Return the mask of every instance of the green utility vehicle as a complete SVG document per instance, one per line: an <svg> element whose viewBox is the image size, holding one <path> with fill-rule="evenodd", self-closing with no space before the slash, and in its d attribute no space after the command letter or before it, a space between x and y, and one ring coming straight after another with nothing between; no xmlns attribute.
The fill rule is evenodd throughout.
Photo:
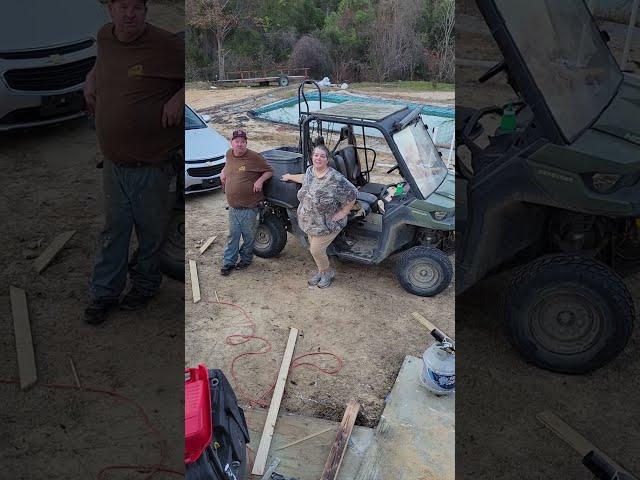
<svg viewBox="0 0 640 480"><path fill-rule="evenodd" d="M299 229L297 217L299 183L283 182L280 178L284 173L303 174L311 163L312 148L335 134L337 138L333 145L328 140L325 145L333 152L329 163L358 188L357 207L349 216L347 226L329 247L328 254L345 261L375 266L397 252L396 271L398 280L407 291L420 296L435 296L450 284L453 273L452 263L442 250L453 250L455 223L455 177L447 169L420 116L421 110L394 105L348 102L323 108L320 88L316 85L320 100L320 109L311 112L304 91L304 86L315 82L307 81L299 87L299 112L300 142L298 147L280 148L262 153L274 169L274 176L265 186L266 204L262 214L254 250L256 255L267 258L277 256L287 244L287 232L294 234L304 246L308 246L306 235ZM387 173L398 171L402 180L389 184L371 182L370 175L376 163L377 150L366 144L375 131L392 155L395 163Z"/></svg>
<svg viewBox="0 0 640 480"><path fill-rule="evenodd" d="M631 336L635 315L634 301L622 275L640 271L640 80L622 73L606 44L607 35L600 31L583 0L551 1L476 0L479 8L504 58L478 80L482 83L503 72L518 98L506 107L493 106L480 109L456 109L456 183L458 188L457 294L462 294L490 274L519 267L504 295L503 314L508 338L526 359L542 368L568 373L585 373L606 364L622 351ZM500 125L488 136L484 133L493 116Z"/></svg>

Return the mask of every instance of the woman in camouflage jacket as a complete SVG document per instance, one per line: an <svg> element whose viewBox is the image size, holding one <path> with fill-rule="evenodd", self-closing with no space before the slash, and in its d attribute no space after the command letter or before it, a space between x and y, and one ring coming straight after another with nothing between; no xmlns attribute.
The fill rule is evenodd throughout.
<svg viewBox="0 0 640 480"><path fill-rule="evenodd" d="M308 235L310 250L318 269L308 281L308 285L323 288L329 287L335 275L335 270L331 268L326 249L347 224L347 217L356 200L358 190L343 175L329 166L330 151L324 146L318 146L313 150L312 159L313 163L304 174L286 174L282 176L282 181L294 181L302 184L302 188L298 191L299 206L297 211L299 227Z"/></svg>

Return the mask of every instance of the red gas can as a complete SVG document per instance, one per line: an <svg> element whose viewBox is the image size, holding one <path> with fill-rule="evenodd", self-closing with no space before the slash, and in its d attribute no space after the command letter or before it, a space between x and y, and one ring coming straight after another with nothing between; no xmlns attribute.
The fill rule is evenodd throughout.
<svg viewBox="0 0 640 480"><path fill-rule="evenodd" d="M185 370L185 464L193 463L197 460L210 443L212 436L211 403L209 384L209 377L207 368L203 365L199 365L198 368L190 368Z"/></svg>

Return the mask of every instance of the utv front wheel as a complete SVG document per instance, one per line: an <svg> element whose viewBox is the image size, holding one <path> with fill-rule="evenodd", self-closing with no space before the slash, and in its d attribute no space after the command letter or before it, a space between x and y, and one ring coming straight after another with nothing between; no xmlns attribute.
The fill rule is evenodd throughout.
<svg viewBox="0 0 640 480"><path fill-rule="evenodd" d="M439 250L434 248L422 246L416 246L403 253L396 265L396 274L399 281L405 290L415 295L428 297L436 295L444 290L450 284L453 274L453 268L451 263L447 256Z"/></svg>
<svg viewBox="0 0 640 480"><path fill-rule="evenodd" d="M621 277L604 264L591 259L572 255L553 255L538 259L520 269L505 294L503 312L507 336L516 349L530 362L542 368L562 373L579 374L590 372L608 363L624 349L631 335L635 316L634 304L631 295Z"/></svg>
<svg viewBox="0 0 640 480"><path fill-rule="evenodd" d="M257 229L255 241L253 249L255 255L262 258L271 258L277 256L285 247L287 240L287 234L284 221L278 216L271 214L267 214L263 218Z"/></svg>

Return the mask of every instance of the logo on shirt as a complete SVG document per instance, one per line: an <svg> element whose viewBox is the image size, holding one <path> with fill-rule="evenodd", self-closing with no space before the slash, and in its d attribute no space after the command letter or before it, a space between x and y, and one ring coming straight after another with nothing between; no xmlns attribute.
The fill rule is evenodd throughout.
<svg viewBox="0 0 640 480"><path fill-rule="evenodd" d="M244 165L240 165L242 166L239 166L238 170L239 172L246 171L246 166Z"/></svg>
<svg viewBox="0 0 640 480"><path fill-rule="evenodd" d="M144 73L142 64L138 64L133 66L128 70L128 76L131 77L139 77L143 75Z"/></svg>

